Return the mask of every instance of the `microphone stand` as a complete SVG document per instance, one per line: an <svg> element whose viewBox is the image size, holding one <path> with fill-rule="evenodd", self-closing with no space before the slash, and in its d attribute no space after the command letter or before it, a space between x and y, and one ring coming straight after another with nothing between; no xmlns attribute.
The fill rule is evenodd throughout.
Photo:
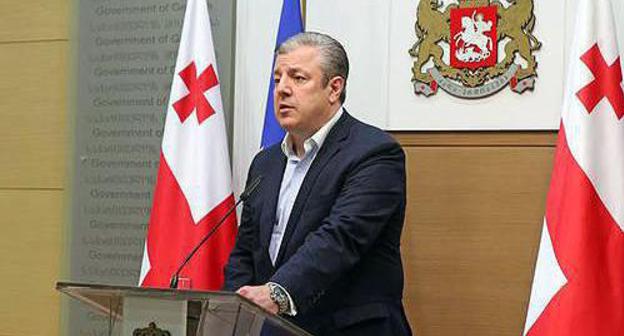
<svg viewBox="0 0 624 336"><path fill-rule="evenodd" d="M241 203L247 200L252 193L256 190L262 179L262 176L258 176L255 180L251 182L249 186L241 195L239 199L226 213L219 221L202 239L191 251L177 269L171 278L169 287L172 289L177 289L178 285L179 277L181 271L184 267L191 259L202 245L208 240L225 221L230 215L237 207Z"/></svg>

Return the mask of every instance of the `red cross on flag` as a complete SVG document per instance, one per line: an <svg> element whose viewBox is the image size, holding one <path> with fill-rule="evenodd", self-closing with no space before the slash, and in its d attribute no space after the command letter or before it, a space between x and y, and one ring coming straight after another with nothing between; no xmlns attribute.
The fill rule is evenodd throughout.
<svg viewBox="0 0 624 336"><path fill-rule="evenodd" d="M168 106L164 130L158 175L153 201L141 271L140 285L150 287L168 287L171 277L187 255L234 203L231 185L231 174L228 155L225 125L208 9L205 0L188 0ZM227 220L190 261L181 272L179 286L196 289L220 289L223 282L223 269L234 243L237 228L235 215Z"/></svg>
<svg viewBox="0 0 624 336"><path fill-rule="evenodd" d="M622 71L616 40L612 11L609 0L580 0L573 44L571 51L558 141L540 244L526 321L524 335L535 336L606 335L624 335L624 92L622 84Z"/></svg>

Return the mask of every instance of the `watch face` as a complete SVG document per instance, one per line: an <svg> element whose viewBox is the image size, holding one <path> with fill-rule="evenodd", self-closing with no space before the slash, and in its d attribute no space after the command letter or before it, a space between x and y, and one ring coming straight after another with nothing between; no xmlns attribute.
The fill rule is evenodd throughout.
<svg viewBox="0 0 624 336"><path fill-rule="evenodd" d="M278 314L282 314L288 311L289 306L289 302L284 291L278 286L273 284L269 284L270 296L271 300L277 304L279 309Z"/></svg>

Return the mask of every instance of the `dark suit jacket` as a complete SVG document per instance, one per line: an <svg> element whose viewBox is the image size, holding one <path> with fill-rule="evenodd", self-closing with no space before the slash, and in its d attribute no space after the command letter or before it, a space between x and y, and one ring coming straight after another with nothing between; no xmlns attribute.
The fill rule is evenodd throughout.
<svg viewBox="0 0 624 336"><path fill-rule="evenodd" d="M263 181L256 193L245 203L236 244L225 270L225 290L235 290L245 285L259 285L272 281L282 285L294 300L298 313L292 320L301 327L316 335L407 335L411 334L402 306L403 273L399 247L405 208L405 159L401 147L385 132L356 120L345 112L331 130L311 166L302 184L294 204L274 268L269 257L268 248L273 226L276 221L276 205L286 161L278 143L264 150L253 159L247 181L253 181L257 175L263 175Z"/></svg>

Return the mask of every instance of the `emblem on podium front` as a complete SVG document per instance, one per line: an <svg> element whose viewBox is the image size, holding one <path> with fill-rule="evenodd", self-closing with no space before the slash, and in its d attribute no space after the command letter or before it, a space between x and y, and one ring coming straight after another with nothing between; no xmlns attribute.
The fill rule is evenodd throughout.
<svg viewBox="0 0 624 336"><path fill-rule="evenodd" d="M456 97L474 99L490 96L507 86L519 95L528 90L533 90L535 85L537 63L534 52L540 49L541 43L533 34L535 20L533 0L508 0L503 2L486 0L460 0L458 4L450 1L420 0L417 7L417 20L415 24L416 41L408 52L414 59L412 69L412 81L415 94L428 97L436 94L439 88Z"/></svg>
<svg viewBox="0 0 624 336"><path fill-rule="evenodd" d="M132 336L171 336L171 333L169 331L161 329L158 328L155 322L150 322L147 328L135 329L132 334Z"/></svg>

